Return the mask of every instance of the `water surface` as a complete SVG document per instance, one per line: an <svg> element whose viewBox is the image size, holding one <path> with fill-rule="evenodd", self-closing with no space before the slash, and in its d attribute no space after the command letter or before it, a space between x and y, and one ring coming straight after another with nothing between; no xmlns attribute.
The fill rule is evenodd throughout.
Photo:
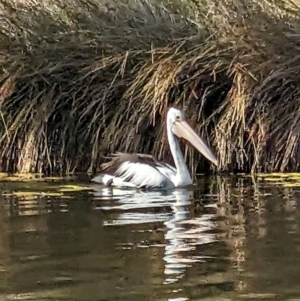
<svg viewBox="0 0 300 301"><path fill-rule="evenodd" d="M170 300L174 301L199 300L300 300L300 213L299 209L300 188L280 188L273 184L253 184L251 178L216 178L201 178L193 190L177 190L170 192L155 192L151 193L113 190L90 185L92 191L66 193L62 196L1 196L0 203L0 291L2 300L74 300L79 301L130 300L134 301L151 300ZM37 189L26 184L27 191ZM15 184L20 189L24 188L24 184ZM0 189L7 190L7 185L1 185Z"/></svg>

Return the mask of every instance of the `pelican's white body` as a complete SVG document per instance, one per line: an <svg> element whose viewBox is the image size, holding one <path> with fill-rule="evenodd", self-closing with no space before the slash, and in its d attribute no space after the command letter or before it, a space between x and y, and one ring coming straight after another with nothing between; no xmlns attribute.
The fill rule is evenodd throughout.
<svg viewBox="0 0 300 301"><path fill-rule="evenodd" d="M138 163L127 161L120 165L119 169L115 175L109 175L105 174L96 176L91 180L94 182L109 186L135 188L143 187L152 188L169 189L177 187L184 187L192 184L192 181L189 175L185 177L178 174L175 168L169 165L167 167L165 162L163 166L157 166L157 169L149 165L142 163ZM131 182L124 181L128 177L132 177ZM118 174L122 174L122 176L118 177ZM125 175L123 174L125 170Z"/></svg>

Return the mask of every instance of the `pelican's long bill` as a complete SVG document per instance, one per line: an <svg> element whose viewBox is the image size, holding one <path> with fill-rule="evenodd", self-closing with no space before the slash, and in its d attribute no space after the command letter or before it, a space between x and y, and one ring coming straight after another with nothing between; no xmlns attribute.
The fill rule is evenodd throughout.
<svg viewBox="0 0 300 301"><path fill-rule="evenodd" d="M214 164L217 166L217 159L211 150L207 145L195 132L188 124L186 121L182 120L181 121L177 121L173 124L172 129L173 134L180 138L183 138L190 142L195 148L209 160Z"/></svg>

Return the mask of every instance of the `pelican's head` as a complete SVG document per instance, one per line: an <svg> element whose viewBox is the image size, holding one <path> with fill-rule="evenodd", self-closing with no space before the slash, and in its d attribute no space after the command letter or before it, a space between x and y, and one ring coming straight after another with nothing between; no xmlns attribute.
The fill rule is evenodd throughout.
<svg viewBox="0 0 300 301"><path fill-rule="evenodd" d="M171 108L173 107L169 108L167 115L167 120L169 123L170 124L174 124L176 121L181 120L185 120L185 114L181 111L175 108Z"/></svg>
<svg viewBox="0 0 300 301"><path fill-rule="evenodd" d="M167 114L167 125L170 130L173 134L179 138L183 138L188 141L203 155L215 165L217 166L217 159L212 151L203 140L196 133L188 124L185 120L185 116L183 112L179 110L174 108L170 108Z"/></svg>

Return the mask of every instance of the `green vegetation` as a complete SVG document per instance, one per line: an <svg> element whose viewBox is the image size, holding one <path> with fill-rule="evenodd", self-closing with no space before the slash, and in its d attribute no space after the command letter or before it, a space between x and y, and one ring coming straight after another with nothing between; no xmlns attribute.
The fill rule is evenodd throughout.
<svg viewBox="0 0 300 301"><path fill-rule="evenodd" d="M78 183L66 184L68 183L63 183L63 178L61 181L53 182L52 183L44 181L45 182L31 181L13 181L1 182L0 189L0 196L6 198L14 197L19 198L23 200L28 200L51 199L55 200L64 199L68 199L72 198L75 194L79 195L79 193L86 192L87 194L93 192L93 186L91 185L89 186Z"/></svg>
<svg viewBox="0 0 300 301"><path fill-rule="evenodd" d="M167 160L171 157L163 128L166 109L174 104L184 107L190 120L219 156L221 170L232 170L265 172L298 170L300 163L299 137L300 133L300 85L300 44L299 1L254 1L232 0L175 2L171 5L166 1L145 1L123 0L102 2L94 0L52 1L13 1L5 0L0 3L1 16L0 31L0 154L2 171L46 173L84 171L93 171L105 155L116 150L120 151L152 153L160 159ZM206 170L212 167L190 148L187 148L189 166L193 169Z"/></svg>

